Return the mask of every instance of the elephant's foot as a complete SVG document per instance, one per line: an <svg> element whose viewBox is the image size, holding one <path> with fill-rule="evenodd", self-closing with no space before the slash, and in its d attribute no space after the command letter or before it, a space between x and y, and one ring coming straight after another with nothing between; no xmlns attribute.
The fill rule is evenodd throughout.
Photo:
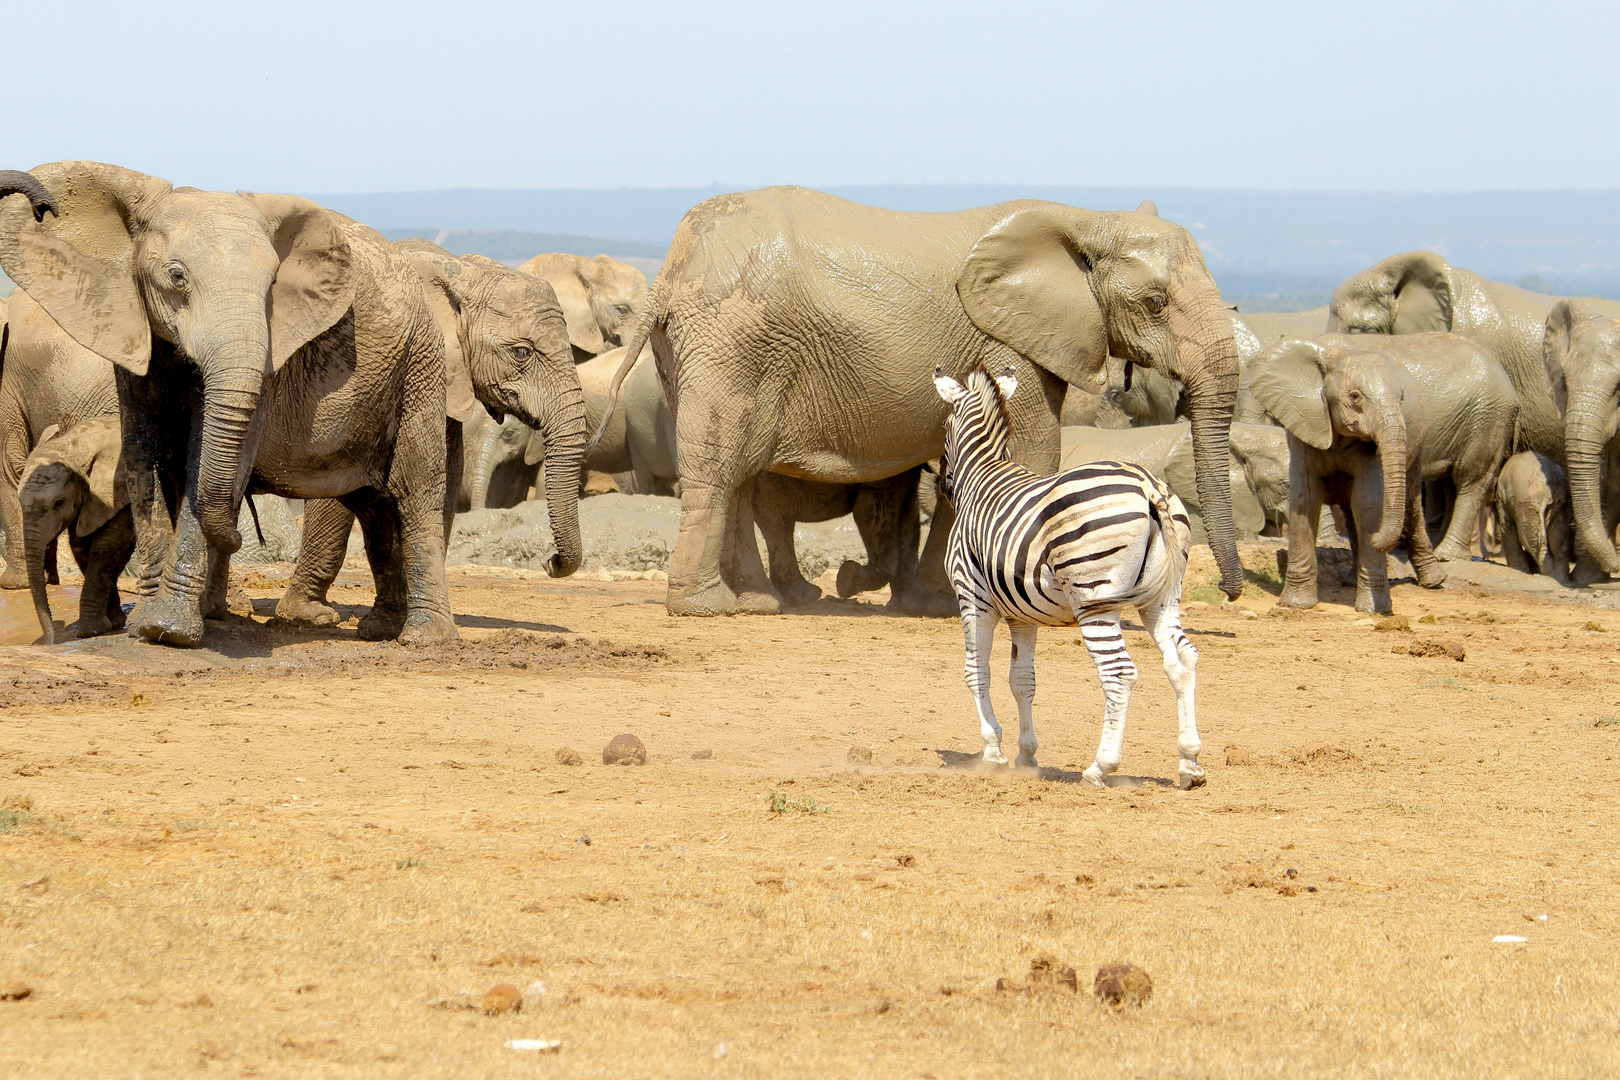
<svg viewBox="0 0 1620 1080"><path fill-rule="evenodd" d="M1436 559L1443 562L1470 562L1473 555L1466 545L1455 542L1447 541L1435 549L1434 554Z"/></svg>
<svg viewBox="0 0 1620 1080"><path fill-rule="evenodd" d="M1610 574L1594 562L1589 562L1582 560L1577 560L1573 580L1575 587L1588 587L1594 585L1610 583L1613 579Z"/></svg>
<svg viewBox="0 0 1620 1080"><path fill-rule="evenodd" d="M397 637L401 644L416 646L438 645L459 639L459 631L451 617L425 612L417 612L407 618Z"/></svg>
<svg viewBox="0 0 1620 1080"><path fill-rule="evenodd" d="M89 614L81 614L76 626L75 634L78 639L102 636L122 628L122 621L117 626L105 612L97 612Z"/></svg>
<svg viewBox="0 0 1620 1080"><path fill-rule="evenodd" d="M773 586L781 596L783 605L797 607L807 606L822 598L823 594L821 589L801 577L797 581L777 582L773 581Z"/></svg>
<svg viewBox="0 0 1620 1080"><path fill-rule="evenodd" d="M1377 592L1358 590L1354 610L1368 614L1387 615L1392 614L1392 604L1387 590Z"/></svg>
<svg viewBox="0 0 1620 1080"><path fill-rule="evenodd" d="M1183 758L1178 769L1177 787L1181 790L1191 790L1205 785L1207 781L1205 771L1197 761Z"/></svg>
<svg viewBox="0 0 1620 1080"><path fill-rule="evenodd" d="M758 615L781 615L782 607L780 599L773 593L745 591L737 595L737 614Z"/></svg>
<svg viewBox="0 0 1620 1080"><path fill-rule="evenodd" d="M703 617L735 614L738 608L738 597L723 581L716 579L713 584L700 588L679 587L672 581L667 589L666 600L667 614L674 616L694 616Z"/></svg>
<svg viewBox="0 0 1620 1080"><path fill-rule="evenodd" d="M853 560L846 560L840 566L836 580L836 590L840 597L847 598L862 592L876 591L889 583L888 577L877 570Z"/></svg>
<svg viewBox="0 0 1620 1080"><path fill-rule="evenodd" d="M942 590L929 590L915 589L892 596L885 608L891 612L902 615L924 617L956 618L961 616L960 605L954 593L948 589Z"/></svg>
<svg viewBox="0 0 1620 1080"><path fill-rule="evenodd" d="M1315 607L1319 603L1317 591L1314 586L1304 587L1285 586L1278 598L1277 606L1290 608L1307 609Z"/></svg>
<svg viewBox="0 0 1620 1080"><path fill-rule="evenodd" d="M128 627L129 634L160 643L184 647L194 647L201 644L204 636L204 622L199 604L186 598L171 590L163 589L143 603L136 611L135 617Z"/></svg>
<svg viewBox="0 0 1620 1080"><path fill-rule="evenodd" d="M22 559L7 560L4 571L0 573L0 589L9 590L29 589L29 584L26 571L26 566Z"/></svg>
<svg viewBox="0 0 1620 1080"><path fill-rule="evenodd" d="M357 635L361 640L374 641L401 639L409 620L407 610L374 605L372 609L358 620ZM423 621L432 622L432 616L423 615L418 618ZM429 639L423 638L420 643L431 643ZM443 637L438 640L448 640L451 638Z"/></svg>
<svg viewBox="0 0 1620 1080"><path fill-rule="evenodd" d="M341 616L335 609L316 599L297 597L289 593L283 596L276 606L275 617L297 625L312 627L334 626L341 621Z"/></svg>

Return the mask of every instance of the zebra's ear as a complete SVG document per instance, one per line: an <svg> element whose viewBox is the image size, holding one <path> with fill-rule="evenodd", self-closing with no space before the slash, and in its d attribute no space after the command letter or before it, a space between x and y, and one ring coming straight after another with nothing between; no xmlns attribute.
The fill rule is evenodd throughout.
<svg viewBox="0 0 1620 1080"><path fill-rule="evenodd" d="M934 375L934 383L941 398L946 402L954 406L966 393L962 385L952 378L944 374L942 369L936 368Z"/></svg>
<svg viewBox="0 0 1620 1080"><path fill-rule="evenodd" d="M1011 400L1016 391L1018 384L1016 372L1010 366L994 377L993 379L1004 400Z"/></svg>

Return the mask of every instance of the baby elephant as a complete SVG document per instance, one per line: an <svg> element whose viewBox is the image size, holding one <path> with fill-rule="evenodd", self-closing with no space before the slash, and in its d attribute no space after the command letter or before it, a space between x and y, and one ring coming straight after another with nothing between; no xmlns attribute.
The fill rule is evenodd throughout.
<svg viewBox="0 0 1620 1080"><path fill-rule="evenodd" d="M83 574L77 637L86 638L123 628L126 622L117 588L117 578L132 556L135 540L129 501L120 466L122 442L119 417L101 416L81 421L63 434L54 426L47 428L23 467L18 494L22 509L28 579L46 645L56 642L46 588L46 551L68 528L70 549Z"/></svg>
<svg viewBox="0 0 1620 1080"><path fill-rule="evenodd" d="M1574 585L1568 569L1575 558L1573 521L1569 488L1564 470L1554 461L1532 450L1513 455L1502 467L1497 483L1496 507L1501 526L1504 559L1511 568L1530 575L1539 571L1569 588Z"/></svg>

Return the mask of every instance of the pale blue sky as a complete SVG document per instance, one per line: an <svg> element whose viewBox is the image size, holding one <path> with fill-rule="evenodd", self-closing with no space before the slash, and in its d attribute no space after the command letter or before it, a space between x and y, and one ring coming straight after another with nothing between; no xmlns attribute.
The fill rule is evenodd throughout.
<svg viewBox="0 0 1620 1080"><path fill-rule="evenodd" d="M4 5L8 81L7 168L66 158L102 159L203 188L330 192L479 188L637 187L958 183L1430 191L1530 188L1620 188L1620 139L1613 128L1620 86L1618 5L1384 2L1308 3L847 3L551 3L277 0L269 4L136 2Z"/></svg>

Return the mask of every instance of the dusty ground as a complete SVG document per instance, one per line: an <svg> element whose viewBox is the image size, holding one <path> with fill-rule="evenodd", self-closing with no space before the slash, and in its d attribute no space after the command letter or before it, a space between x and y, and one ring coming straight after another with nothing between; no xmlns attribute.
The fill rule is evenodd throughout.
<svg viewBox="0 0 1620 1080"><path fill-rule="evenodd" d="M468 566L452 572L462 643L424 652L266 625L280 568L253 570L259 619L212 624L214 649L187 653L125 640L0 650L0 985L27 983L31 997L0 1003L1 1076L724 1076L1602 1076L1620 1068L1620 862L1613 847L1620 702L1611 612L1467 585L1434 593L1398 585L1394 601L1413 631L1374 629L1339 602L1281 617L1260 585L1233 612L1194 604L1186 619L1201 653L1199 703L1209 786L1188 794L1159 786L1175 773L1173 698L1142 632L1127 634L1144 674L1134 698L1124 771L1151 782L1100 791L1077 782L1099 738L1097 679L1073 632L1042 635L1037 716L1044 768L1037 774L961 768L979 746L954 622L890 619L862 601L772 619L668 620L657 582L570 580ZM1151 1003L1116 1015L1088 995L1099 964L1135 961L1155 980ZM600 748L622 730L637 733L652 754L644 767L603 766ZM525 991L522 1014L488 1017L468 1007L502 981ZM1081 991L1027 983L1041 955L1076 968ZM1391 651L1429 640L1463 645L1464 661ZM334 595L358 614L370 597L357 574ZM555 1054L506 1048L512 1038L561 1039ZM1005 638L996 661L998 707L1015 717L1004 683ZM1270 566L1271 548L1245 548L1250 566ZM557 763L566 744L585 764Z"/></svg>

